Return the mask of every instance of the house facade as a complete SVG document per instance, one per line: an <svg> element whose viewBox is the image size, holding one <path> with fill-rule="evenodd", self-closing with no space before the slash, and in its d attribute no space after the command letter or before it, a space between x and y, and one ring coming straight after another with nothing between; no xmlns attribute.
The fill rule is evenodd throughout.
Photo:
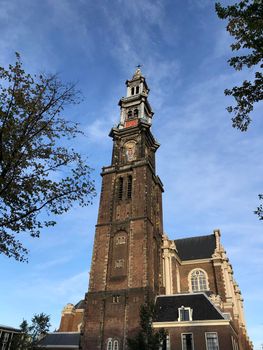
<svg viewBox="0 0 263 350"><path fill-rule="evenodd" d="M17 345L20 339L23 335L23 334L20 329L4 325L0 325L0 350L20 350L18 349L17 349Z"/></svg>

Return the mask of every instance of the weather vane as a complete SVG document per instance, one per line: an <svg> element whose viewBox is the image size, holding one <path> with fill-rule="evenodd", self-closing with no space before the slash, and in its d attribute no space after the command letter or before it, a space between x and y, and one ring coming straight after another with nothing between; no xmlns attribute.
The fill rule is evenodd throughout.
<svg viewBox="0 0 263 350"><path fill-rule="evenodd" d="M138 64L136 67L139 69L144 65Z"/></svg>

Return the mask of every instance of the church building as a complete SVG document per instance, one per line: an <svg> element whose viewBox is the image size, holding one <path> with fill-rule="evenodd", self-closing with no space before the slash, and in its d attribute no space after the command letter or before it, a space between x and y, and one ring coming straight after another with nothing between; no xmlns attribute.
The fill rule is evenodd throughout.
<svg viewBox="0 0 263 350"><path fill-rule="evenodd" d="M118 126L113 127L109 135L113 141L113 147L111 164L102 168L102 183L98 216L95 235L89 287L84 300L75 305L68 304L63 311L59 332L81 332L80 348L84 350L128 350L127 339L135 337L140 327L140 307L148 300L154 300L156 313L153 322L154 329L165 328L167 336L160 349L171 350L251 350L253 347L247 335L243 307L243 301L240 290L234 279L232 267L220 240L220 230L216 229L208 235L172 240L164 232L163 226L162 203L163 184L156 173L155 154L160 146L151 132L151 126L154 114L148 100L149 89L139 67L132 78L126 81L127 93L119 102L120 110L120 118Z"/></svg>

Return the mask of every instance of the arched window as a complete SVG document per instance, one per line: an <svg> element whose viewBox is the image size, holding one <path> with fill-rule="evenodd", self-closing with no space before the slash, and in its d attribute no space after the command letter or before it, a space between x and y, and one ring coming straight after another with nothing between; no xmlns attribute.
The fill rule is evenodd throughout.
<svg viewBox="0 0 263 350"><path fill-rule="evenodd" d="M140 93L139 92L139 86L136 86L136 94Z"/></svg>
<svg viewBox="0 0 263 350"><path fill-rule="evenodd" d="M109 338L107 342L107 350L113 350L113 345L112 338Z"/></svg>
<svg viewBox="0 0 263 350"><path fill-rule="evenodd" d="M121 200L123 196L123 179L121 176L118 181L118 199L119 199Z"/></svg>
<svg viewBox="0 0 263 350"><path fill-rule="evenodd" d="M129 110L128 113L128 119L132 118L133 116L132 110Z"/></svg>
<svg viewBox="0 0 263 350"><path fill-rule="evenodd" d="M138 116L139 112L137 108L134 110L134 118L138 118Z"/></svg>
<svg viewBox="0 0 263 350"><path fill-rule="evenodd" d="M119 344L118 340L114 340L113 345L113 350L119 350Z"/></svg>
<svg viewBox="0 0 263 350"><path fill-rule="evenodd" d="M130 199L131 199L132 195L132 176L130 175L128 176L127 191L127 198Z"/></svg>
<svg viewBox="0 0 263 350"><path fill-rule="evenodd" d="M134 95L134 87L132 87L131 90L131 95Z"/></svg>
<svg viewBox="0 0 263 350"><path fill-rule="evenodd" d="M205 271L198 269L194 270L190 273L190 280L192 292L204 291L208 290L208 285L207 276L205 272Z"/></svg>

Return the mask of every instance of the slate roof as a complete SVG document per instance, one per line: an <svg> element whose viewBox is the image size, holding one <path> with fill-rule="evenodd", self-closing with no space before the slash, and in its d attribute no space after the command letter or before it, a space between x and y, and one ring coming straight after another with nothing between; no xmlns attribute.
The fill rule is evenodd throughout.
<svg viewBox="0 0 263 350"><path fill-rule="evenodd" d="M62 350L65 345L68 349L78 349L79 347L80 337L80 333L70 332L54 332L56 333L51 333L47 334L38 342L37 347L44 348L49 348L49 350L53 346L58 349L61 348Z"/></svg>
<svg viewBox="0 0 263 350"><path fill-rule="evenodd" d="M15 332L20 333L21 331L21 329L15 328L10 326L2 325L0 323L0 330L8 331L11 332Z"/></svg>
<svg viewBox="0 0 263 350"><path fill-rule="evenodd" d="M85 307L85 300L80 300L75 306L74 305L75 309L84 309Z"/></svg>
<svg viewBox="0 0 263 350"><path fill-rule="evenodd" d="M178 250L178 254L181 260L190 260L210 258L214 252L214 251L216 247L216 242L215 235L213 234L211 235L193 237L182 239L178 239L174 241L177 249Z"/></svg>
<svg viewBox="0 0 263 350"><path fill-rule="evenodd" d="M161 296L157 297L155 306L156 314L154 321L157 322L165 322L178 321L178 309L182 306L186 307L190 307L193 311L192 318L193 321L210 320L217 320L224 319L221 313L217 310L204 293L191 293L187 294L181 294L165 296Z"/></svg>

